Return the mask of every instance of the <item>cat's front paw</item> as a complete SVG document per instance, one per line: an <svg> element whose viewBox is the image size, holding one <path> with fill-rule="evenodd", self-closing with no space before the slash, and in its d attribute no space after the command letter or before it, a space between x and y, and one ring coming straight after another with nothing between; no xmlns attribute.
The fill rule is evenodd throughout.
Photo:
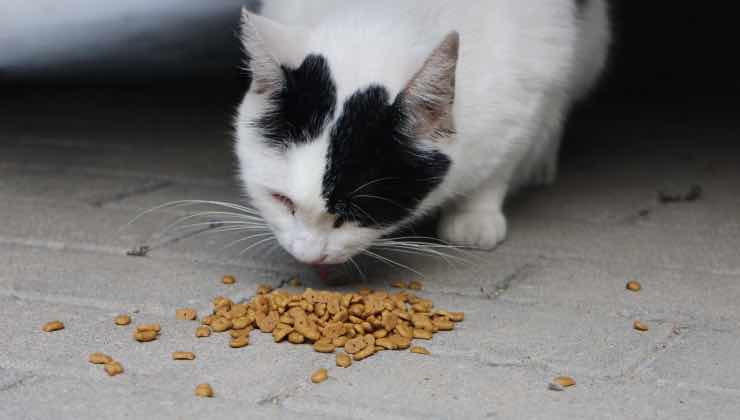
<svg viewBox="0 0 740 420"><path fill-rule="evenodd" d="M507 223L504 215L499 211L489 212L457 212L445 213L442 218L438 230L438 234L442 239L455 245L489 250L493 248L505 238L507 231Z"/></svg>

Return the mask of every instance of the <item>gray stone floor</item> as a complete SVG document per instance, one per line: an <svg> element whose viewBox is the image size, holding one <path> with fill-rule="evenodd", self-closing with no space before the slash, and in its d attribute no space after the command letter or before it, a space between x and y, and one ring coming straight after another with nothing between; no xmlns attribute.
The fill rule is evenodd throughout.
<svg viewBox="0 0 740 420"><path fill-rule="evenodd" d="M425 274L423 294L441 306L466 312L466 319L454 332L437 335L427 346L433 355L424 357L404 352L385 352L344 370L333 367L333 358L305 347L271 343L271 337L253 333L251 346L238 350L227 348L223 335L195 341L192 323L174 320L174 308L191 305L204 310L214 295L250 296L259 282L277 285L297 273L311 287L385 287L393 279L416 276L362 262L370 278L347 284L322 285L315 276L277 250L263 249L241 256L237 250L221 250L231 235L157 235L164 226L187 212L180 208L157 212L124 227L140 211L174 199L237 200L239 193L232 180L227 101L212 103L213 95L181 95L158 101L126 91L40 90L4 98L0 109L0 419L199 418L328 418L735 419L740 411L740 147L740 126L719 113L687 114L621 107L587 116L568 133L574 145L568 149L559 181L552 188L526 192L509 204L510 238L494 252L475 254L475 264L450 266L438 261L403 259ZM112 316L122 312L134 313L135 322L158 321L164 326L160 340L145 345L132 341L130 328L113 327ZM122 361L127 372L112 379L85 360L92 351L103 351ZM704 194L693 202L659 203L658 192L683 192L699 184ZM563 392L548 391L547 382L556 375L574 376L578 385ZM210 401L193 397L194 385L210 381L218 395ZM198 354L194 363L176 363L168 359L173 350L192 350ZM329 367L330 380L313 386L307 378L318 367ZM64 320L67 329L47 335L39 327L50 319ZM127 256L125 252L145 242L153 248L145 258ZM644 285L640 293L625 292L625 283L633 278ZM239 278L236 286L224 286L217 280L227 272ZM635 318L651 327L642 334L631 328Z"/></svg>

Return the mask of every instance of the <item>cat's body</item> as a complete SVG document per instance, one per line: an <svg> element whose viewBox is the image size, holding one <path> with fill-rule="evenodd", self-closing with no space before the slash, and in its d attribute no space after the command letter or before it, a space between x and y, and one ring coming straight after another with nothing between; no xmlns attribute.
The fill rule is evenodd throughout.
<svg viewBox="0 0 740 420"><path fill-rule="evenodd" d="M506 222L500 208L508 192L521 186L551 183L555 178L562 125L572 104L586 94L604 68L609 40L609 28L605 0L472 0L461 2L446 0L382 0L349 2L345 0L275 0L264 2L263 16L284 23L285 27L252 15L245 16L244 41L254 82L239 110L237 151L247 192L284 247L301 261L339 263L368 247L377 239L441 206L440 238L461 245L490 249L506 236Z"/></svg>

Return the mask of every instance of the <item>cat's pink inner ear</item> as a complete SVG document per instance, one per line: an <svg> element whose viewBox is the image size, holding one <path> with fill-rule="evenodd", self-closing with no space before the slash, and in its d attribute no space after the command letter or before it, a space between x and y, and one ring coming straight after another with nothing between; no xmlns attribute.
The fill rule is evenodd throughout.
<svg viewBox="0 0 740 420"><path fill-rule="evenodd" d="M452 110L455 94L455 76L459 50L459 34L454 31L445 36L444 40L436 47L401 93L403 104L411 115L410 128L414 135L440 140L446 134L454 131L454 122L452 118Z"/></svg>

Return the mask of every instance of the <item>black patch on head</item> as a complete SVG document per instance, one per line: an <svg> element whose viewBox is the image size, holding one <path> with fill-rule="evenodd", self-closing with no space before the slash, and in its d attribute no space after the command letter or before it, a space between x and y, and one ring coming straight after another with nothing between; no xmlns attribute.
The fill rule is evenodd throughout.
<svg viewBox="0 0 740 420"><path fill-rule="evenodd" d="M333 116L336 104L336 88L332 80L330 69L325 58L320 55L311 54L307 56L298 69L292 69L286 66L281 66L284 77L282 88L274 92L269 99L272 103L271 109L255 121L254 125L260 129L263 136L271 146L284 149L290 145L306 143L318 137Z"/></svg>
<svg viewBox="0 0 740 420"><path fill-rule="evenodd" d="M355 93L345 102L341 115L331 131L326 170L323 181L323 196L327 202L328 211L343 221L354 221L363 226L387 226L406 218L426 196L431 191L441 182L451 163L448 157L440 152L416 148L415 139L409 138L402 128L407 117L399 100L391 103L386 89L380 86L371 86Z"/></svg>

